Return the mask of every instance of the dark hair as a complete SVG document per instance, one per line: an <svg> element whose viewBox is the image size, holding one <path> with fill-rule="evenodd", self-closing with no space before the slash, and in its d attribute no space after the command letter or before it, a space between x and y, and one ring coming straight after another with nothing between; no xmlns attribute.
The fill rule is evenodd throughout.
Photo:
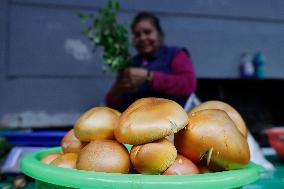
<svg viewBox="0 0 284 189"><path fill-rule="evenodd" d="M153 13L149 12L141 12L137 14L133 20L131 26L132 33L134 33L135 26L141 21L144 20L150 20L154 26L157 30L161 37L164 38L164 33L161 27L160 22L157 16L156 17Z"/></svg>

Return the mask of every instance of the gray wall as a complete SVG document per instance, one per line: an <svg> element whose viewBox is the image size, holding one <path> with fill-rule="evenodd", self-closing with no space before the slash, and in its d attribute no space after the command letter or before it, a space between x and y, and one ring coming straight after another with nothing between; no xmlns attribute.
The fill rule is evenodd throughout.
<svg viewBox="0 0 284 189"><path fill-rule="evenodd" d="M56 0L0 0L0 126L21 126L71 124L79 114L91 107L103 104L104 96L113 81L113 77L110 73L106 75L101 72L101 51L99 50L93 53L88 41L85 37L80 35L80 30L84 27L77 16L78 12L94 12L106 1L100 0ZM267 59L266 70L266 76L270 78L283 78L284 54L284 0L241 0L237 1L229 0L180 0L176 1L168 0L149 0L137 1L121 0L122 11L119 18L121 22L130 23L132 18L138 11L145 10L155 12L160 18L166 34L166 43L171 45L186 46L190 52L199 78L237 78L240 56L245 50L253 53L260 50L264 53ZM66 121L60 122L62 116Z"/></svg>

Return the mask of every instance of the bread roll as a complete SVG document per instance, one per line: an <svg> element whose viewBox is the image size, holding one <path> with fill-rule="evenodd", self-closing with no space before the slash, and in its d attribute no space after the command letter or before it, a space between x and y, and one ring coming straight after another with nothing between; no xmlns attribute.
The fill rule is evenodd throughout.
<svg viewBox="0 0 284 189"><path fill-rule="evenodd" d="M125 110L122 114L119 119L118 124L114 131L115 137L118 141L122 143L136 145L148 143L153 141L158 140L177 132L186 126L188 122L188 118L187 114L181 106L174 101L161 98L143 98L136 101Z"/></svg>
<svg viewBox="0 0 284 189"><path fill-rule="evenodd" d="M92 141L82 149L79 155L77 163L77 169L87 170L100 172L115 173L128 173L130 169L130 159L129 154L125 146L113 140L94 140L96 141Z"/></svg>
<svg viewBox="0 0 284 189"><path fill-rule="evenodd" d="M207 159L209 164L209 168L217 171L221 170L225 170L240 169L245 167L249 163L250 157L249 147L246 139L239 131L232 120L225 111L216 109L208 109L204 110L198 111L189 115L189 124L182 130L176 134L175 139L175 145L179 153L183 155L191 160L195 163L199 163L203 158ZM211 150L212 156L209 155Z"/></svg>
<svg viewBox="0 0 284 189"><path fill-rule="evenodd" d="M87 144L86 142L82 142L75 136L74 131L72 128L71 130L67 132L61 141L61 146L63 154L64 153L79 153L82 148Z"/></svg>
<svg viewBox="0 0 284 189"><path fill-rule="evenodd" d="M61 155L55 159L49 164L54 165L55 165L55 166L64 168L75 169L76 167L76 163L78 155L77 153L66 153Z"/></svg>
<svg viewBox="0 0 284 189"><path fill-rule="evenodd" d="M236 126L245 138L247 137L247 128L245 122L241 116L238 112L238 111L228 104L224 102L220 101L213 100L211 101L207 101L193 108L189 113L190 114L201 110L208 109L219 109L225 111L234 122Z"/></svg>
<svg viewBox="0 0 284 189"><path fill-rule="evenodd" d="M99 139L113 139L114 135L114 128L115 128L119 118L120 114L119 112L113 109L106 107L95 107L86 112L79 118L75 124L74 129L75 136L81 141L86 142Z"/></svg>
<svg viewBox="0 0 284 189"><path fill-rule="evenodd" d="M136 170L140 173L145 174L160 174L164 172L175 160L177 156L177 151L173 144L169 141L166 139L162 139L154 142L141 145L133 146L130 153L130 157L132 164Z"/></svg>

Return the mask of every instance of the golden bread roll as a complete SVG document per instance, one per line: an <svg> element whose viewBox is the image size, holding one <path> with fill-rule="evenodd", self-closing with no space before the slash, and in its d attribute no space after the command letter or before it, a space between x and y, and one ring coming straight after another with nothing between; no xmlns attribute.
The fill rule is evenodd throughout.
<svg viewBox="0 0 284 189"><path fill-rule="evenodd" d="M182 175L193 174L197 174L199 173L199 169L198 168L192 161L185 157L179 154L178 154L176 159L172 165L162 174L165 175Z"/></svg>
<svg viewBox="0 0 284 189"><path fill-rule="evenodd" d="M164 138L172 134L177 132L186 126L188 122L188 118L187 114L181 106L174 101L161 98L143 98L136 101L127 108L121 115L119 119L118 124L114 131L115 137L118 141L122 143L136 145L148 143L157 140Z"/></svg>
<svg viewBox="0 0 284 189"><path fill-rule="evenodd" d="M162 140L154 141L154 142L141 145L133 146L130 153L130 157L132 164L136 170L140 173L145 174L160 174L164 172L175 160L177 156L177 151L175 147L171 142L166 139L160 139Z"/></svg>
<svg viewBox="0 0 284 189"><path fill-rule="evenodd" d="M228 104L224 102L220 101L213 100L211 101L207 101L193 108L189 113L190 114L201 110L208 109L219 109L225 111L234 122L236 126L243 135L243 136L247 137L247 128L245 122L241 116L238 112L238 111Z"/></svg>
<svg viewBox="0 0 284 189"><path fill-rule="evenodd" d="M49 164L55 159L61 155L60 153L53 153L51 154L50 154L42 158L41 161L42 163Z"/></svg>
<svg viewBox="0 0 284 189"><path fill-rule="evenodd" d="M96 141L92 141L83 148L79 154L77 164L77 169L95 171L99 172L116 173L128 173L130 169L130 159L129 154L125 146L113 140L94 140Z"/></svg>
<svg viewBox="0 0 284 189"><path fill-rule="evenodd" d="M239 131L232 120L225 111L221 110L213 109L206 109L189 114L189 122L187 126L182 130L175 135L175 145L179 153L180 153L191 160L196 163L200 162L204 158L208 158L209 168L216 170L227 170L244 168L248 163L250 159L250 153L248 144L246 139ZM212 155L209 154L210 150Z"/></svg>
<svg viewBox="0 0 284 189"><path fill-rule="evenodd" d="M73 169L77 168L76 167L76 163L78 155L77 153L65 153L67 154L63 154L58 157L51 162L50 165L54 165L58 167Z"/></svg>
<svg viewBox="0 0 284 189"><path fill-rule="evenodd" d="M74 129L75 136L81 141L86 142L99 139L113 139L114 135L114 128L115 128L120 115L121 114L117 111L113 109L106 107L95 107L86 112L79 118L75 124Z"/></svg>
<svg viewBox="0 0 284 189"><path fill-rule="evenodd" d="M61 146L63 154L64 153L79 153L82 148L87 144L86 142L82 142L75 136L74 131L72 128L71 130L67 132L61 141Z"/></svg>

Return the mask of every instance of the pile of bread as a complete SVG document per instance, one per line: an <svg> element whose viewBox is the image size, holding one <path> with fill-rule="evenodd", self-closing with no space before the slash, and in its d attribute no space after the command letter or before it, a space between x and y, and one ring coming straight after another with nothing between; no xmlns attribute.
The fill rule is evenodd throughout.
<svg viewBox="0 0 284 189"><path fill-rule="evenodd" d="M188 113L178 104L171 100L160 98L142 98L133 103L122 113L107 107L96 107L89 110L80 117L75 124L73 129L68 132L64 137L61 144L62 152L50 154L43 158L41 162L60 167L100 172L115 173L120 173L163 174L178 175L204 173L215 171L221 171L244 168L248 163L250 158L249 149L246 138L247 136L247 129L245 123L239 113L232 107L224 102L216 101L208 101L194 108ZM125 148L128 143L129 149Z"/></svg>

